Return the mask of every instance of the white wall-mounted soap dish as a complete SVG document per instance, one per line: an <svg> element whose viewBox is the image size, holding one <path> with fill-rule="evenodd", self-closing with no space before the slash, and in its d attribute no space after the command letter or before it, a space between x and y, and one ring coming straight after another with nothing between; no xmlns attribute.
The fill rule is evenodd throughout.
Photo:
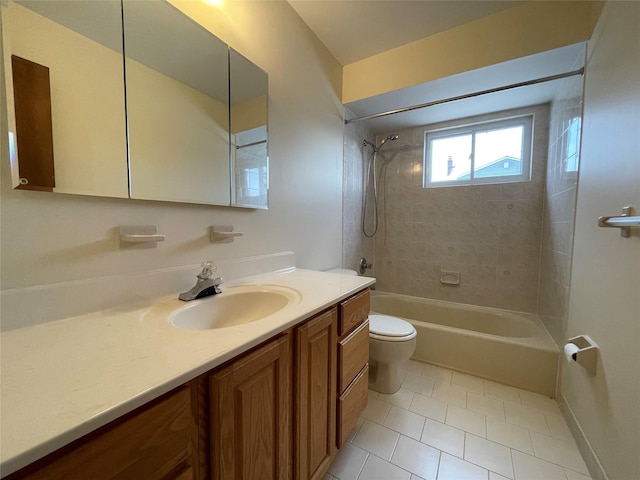
<svg viewBox="0 0 640 480"><path fill-rule="evenodd" d="M158 242L164 241L167 237L163 234L157 234L157 226L119 226L117 232L118 248L156 248Z"/></svg>
<svg viewBox="0 0 640 480"><path fill-rule="evenodd" d="M234 232L234 225L224 225L220 226L210 226L210 243L229 243L233 242L235 237L239 237L245 234L242 232Z"/></svg>

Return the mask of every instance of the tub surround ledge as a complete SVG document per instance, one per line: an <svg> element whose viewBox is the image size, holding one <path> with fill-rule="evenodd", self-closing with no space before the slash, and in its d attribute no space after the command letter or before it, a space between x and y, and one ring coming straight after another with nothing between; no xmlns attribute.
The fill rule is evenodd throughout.
<svg viewBox="0 0 640 480"><path fill-rule="evenodd" d="M349 276L292 268L282 271L266 273L235 280L224 285L269 284L298 290L301 300L262 320L230 328L201 331L183 330L171 326L168 320L144 316L153 303L131 309L111 309L3 332L0 337L2 355L1 384L0 472L4 476L15 471L229 360L375 282L373 278ZM157 300L158 302L174 298L176 294Z"/></svg>

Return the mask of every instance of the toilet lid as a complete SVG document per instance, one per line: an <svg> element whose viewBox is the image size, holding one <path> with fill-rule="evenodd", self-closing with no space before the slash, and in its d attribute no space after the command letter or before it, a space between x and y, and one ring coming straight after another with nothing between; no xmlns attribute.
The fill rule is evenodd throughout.
<svg viewBox="0 0 640 480"><path fill-rule="evenodd" d="M369 328L370 332L378 336L393 337L406 337L415 334L415 328L408 322L399 318L385 315L375 314L369 314Z"/></svg>

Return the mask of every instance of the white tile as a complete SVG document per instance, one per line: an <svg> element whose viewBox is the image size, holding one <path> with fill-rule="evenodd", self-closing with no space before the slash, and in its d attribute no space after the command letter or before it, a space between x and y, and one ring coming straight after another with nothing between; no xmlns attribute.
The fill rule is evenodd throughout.
<svg viewBox="0 0 640 480"><path fill-rule="evenodd" d="M543 412L558 415L562 415L557 402L558 401L543 395L531 392L520 390L519 392L522 404L529 407L534 408Z"/></svg>
<svg viewBox="0 0 640 480"><path fill-rule="evenodd" d="M407 374L402 383L401 388L417 393L427 396L431 396L432 392L434 388L434 381L428 378L413 374Z"/></svg>
<svg viewBox="0 0 640 480"><path fill-rule="evenodd" d="M514 478L510 449L504 446L468 433L465 437L465 448L464 459L470 462L495 472L512 479Z"/></svg>
<svg viewBox="0 0 640 480"><path fill-rule="evenodd" d="M359 480L410 480L411 474L408 472L394 465L379 458L374 455L370 455L368 458L360 475Z"/></svg>
<svg viewBox="0 0 640 480"><path fill-rule="evenodd" d="M421 395L415 394L409 409L411 411L421 415L441 422L445 421L447 409L447 403L428 397Z"/></svg>
<svg viewBox="0 0 640 480"><path fill-rule="evenodd" d="M436 382L436 383L431 394L432 398L433 398L464 408L466 407L466 403L467 391L460 388L450 386L441 382Z"/></svg>
<svg viewBox="0 0 640 480"><path fill-rule="evenodd" d="M440 451L422 443L407 437L401 436L391 460L392 463L414 474L418 475L426 480L435 480L436 478L440 456Z"/></svg>
<svg viewBox="0 0 640 480"><path fill-rule="evenodd" d="M362 414L362 417L377 423L382 424L384 421L391 408L390 404L377 399L369 398L368 403L365 409Z"/></svg>
<svg viewBox="0 0 640 480"><path fill-rule="evenodd" d="M534 454L533 448L530 437L529 430L516 425L496 420L496 419L487 418L487 439L531 455Z"/></svg>
<svg viewBox="0 0 640 480"><path fill-rule="evenodd" d="M378 397L379 400L392 404L405 409L408 409L410 405L414 395L413 391L402 388L393 394L380 394Z"/></svg>
<svg viewBox="0 0 640 480"><path fill-rule="evenodd" d="M441 457L437 480L488 480L488 471L485 469L443 452Z"/></svg>
<svg viewBox="0 0 640 480"><path fill-rule="evenodd" d="M383 425L409 437L419 440L422 434L423 427L425 422L425 417L420 415L398 407L392 406L392 407L383 424Z"/></svg>
<svg viewBox="0 0 640 480"><path fill-rule="evenodd" d="M587 475L582 474L566 468L564 470L568 480L592 480L592 477Z"/></svg>
<svg viewBox="0 0 640 480"><path fill-rule="evenodd" d="M421 375L423 368L425 364L422 363L415 360L410 359L403 362L399 365L399 368L409 374Z"/></svg>
<svg viewBox="0 0 640 480"><path fill-rule="evenodd" d="M358 477L364 465L369 453L353 445L346 443L338 452L334 460L328 470L329 473L340 480L357 480Z"/></svg>
<svg viewBox="0 0 640 480"><path fill-rule="evenodd" d="M466 408L469 410L486 415L489 418L494 418L505 421L504 402L500 400L468 392L467 395L467 404Z"/></svg>
<svg viewBox="0 0 640 480"><path fill-rule="evenodd" d="M451 387L452 386L464 389L468 391L478 393L481 395L484 393L484 380L478 377L458 372L453 372L451 383Z"/></svg>
<svg viewBox="0 0 640 480"><path fill-rule="evenodd" d="M397 432L372 422L365 420L363 424L354 439L353 444L384 459L389 460L394 450L400 436Z"/></svg>
<svg viewBox="0 0 640 480"><path fill-rule="evenodd" d="M531 437L536 458L537 457L581 473L585 474L589 473L574 441L568 441L540 434L535 432L531 432Z"/></svg>
<svg viewBox="0 0 640 480"><path fill-rule="evenodd" d="M513 424L520 426L539 433L550 434L547 424L545 416L542 412L532 408L509 402L505 402L504 405L505 409L506 421Z"/></svg>
<svg viewBox="0 0 640 480"><path fill-rule="evenodd" d="M434 420L427 419L422 433L421 442L429 445L458 457L462 458L464 453L464 431L458 429Z"/></svg>
<svg viewBox="0 0 640 480"><path fill-rule="evenodd" d="M425 364L422 370L422 375L431 379L435 381L450 384L451 382L453 372L447 369L433 365Z"/></svg>
<svg viewBox="0 0 640 480"><path fill-rule="evenodd" d="M567 480L563 468L559 466L517 451L512 451L512 456L516 480Z"/></svg>
<svg viewBox="0 0 640 480"><path fill-rule="evenodd" d="M328 473L324 475L322 480L336 480L336 477L334 477Z"/></svg>
<svg viewBox="0 0 640 480"><path fill-rule="evenodd" d="M553 415L545 415L547 423L551 433L551 436L565 440L571 441L575 440L570 430L564 417Z"/></svg>
<svg viewBox="0 0 640 480"><path fill-rule="evenodd" d="M486 437L486 416L452 405L449 405L447 411L445 424L449 425L481 437Z"/></svg>
<svg viewBox="0 0 640 480"><path fill-rule="evenodd" d="M516 403L521 403L519 392L516 388L504 385L492 381L484 380L484 395L490 397L505 401Z"/></svg>
<svg viewBox="0 0 640 480"><path fill-rule="evenodd" d="M411 476L411 480L424 480L426 479L422 479L422 478L412 474Z"/></svg>
<svg viewBox="0 0 640 480"><path fill-rule="evenodd" d="M369 389L368 392L368 398L369 400L373 399L377 399L379 395L379 393L373 390Z"/></svg>
<svg viewBox="0 0 640 480"><path fill-rule="evenodd" d="M489 471L489 480L508 480L507 477L505 477L494 472Z"/></svg>

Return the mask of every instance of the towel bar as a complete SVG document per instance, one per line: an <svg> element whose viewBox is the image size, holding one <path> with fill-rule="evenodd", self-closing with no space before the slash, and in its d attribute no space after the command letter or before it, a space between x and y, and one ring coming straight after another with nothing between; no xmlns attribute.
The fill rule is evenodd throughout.
<svg viewBox="0 0 640 480"><path fill-rule="evenodd" d="M630 227L640 227L640 216L633 216L633 207L629 206L624 206L622 215L618 216L602 216L598 218L598 226L605 228L621 228L621 237L627 238L631 236Z"/></svg>

